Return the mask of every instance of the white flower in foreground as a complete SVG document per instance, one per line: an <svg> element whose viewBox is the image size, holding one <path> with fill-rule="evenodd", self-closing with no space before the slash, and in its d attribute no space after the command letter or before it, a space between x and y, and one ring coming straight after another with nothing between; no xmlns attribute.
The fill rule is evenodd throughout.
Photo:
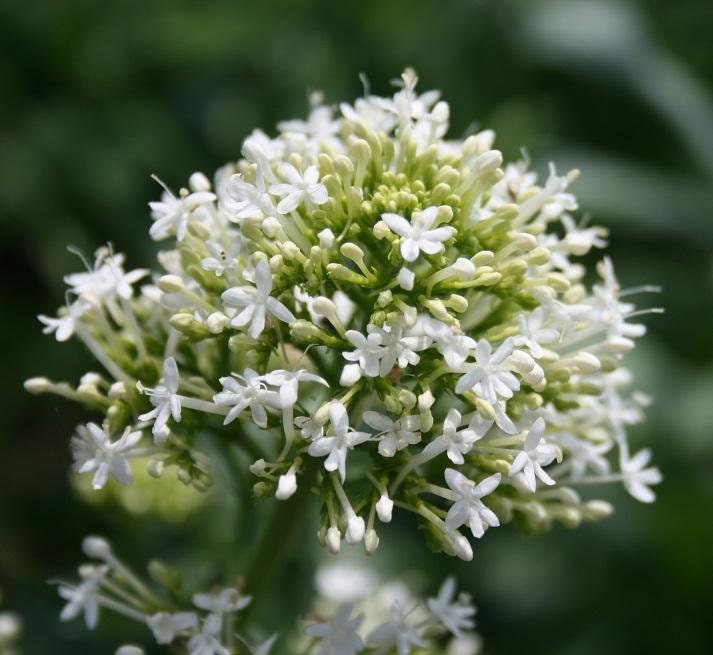
<svg viewBox="0 0 713 655"><path fill-rule="evenodd" d="M654 467L645 468L651 460L652 452L648 448L641 450L630 458L628 454L628 447L620 447L620 465L624 487L630 495L641 502L648 503L654 502L656 496L649 486L660 483L663 478L658 468Z"/></svg>
<svg viewBox="0 0 713 655"><path fill-rule="evenodd" d="M209 614L204 621L201 632L195 635L189 640L188 645L189 655L230 655L230 651L226 647L222 645L218 638L222 627L222 621L220 616L213 614Z"/></svg>
<svg viewBox="0 0 713 655"><path fill-rule="evenodd" d="M418 416L405 416L395 421L383 414L372 411L366 411L363 415L364 422L370 427L378 431L379 435L378 453L384 457L393 457L397 451L420 442L421 438L419 431L420 420Z"/></svg>
<svg viewBox="0 0 713 655"><path fill-rule="evenodd" d="M218 405L232 407L225 418L224 423L226 425L238 418L244 409L250 407L253 419L258 426L265 428L267 424L267 415L266 408L281 408L281 402L278 392L268 390L263 377L258 375L254 370L247 368L241 375L234 373L230 376L218 378L224 390L214 395L213 400Z"/></svg>
<svg viewBox="0 0 713 655"><path fill-rule="evenodd" d="M463 630L471 630L476 624L471 617L475 615L476 611L474 607L460 599L454 601L456 590L456 583L455 578L451 576L444 581L440 588L437 597L427 598L427 606L436 621L441 624L455 636L459 637L463 635Z"/></svg>
<svg viewBox="0 0 713 655"><path fill-rule="evenodd" d="M132 480L132 472L127 458L131 455L131 451L141 438L141 432L137 431L133 432L127 427L121 437L113 443L107 427L103 429L94 423L90 423L85 426L79 426L77 430L79 439L85 444L85 449L80 449L75 446L75 465L79 473L86 473L95 472L92 485L95 490L104 488L110 474L120 483L127 486Z"/></svg>
<svg viewBox="0 0 713 655"><path fill-rule="evenodd" d="M162 240L174 235L179 242L185 239L188 223L196 209L203 205L216 201L216 195L208 191L199 191L187 194L187 190L183 190L179 197L174 196L164 185L164 192L160 201L154 201L149 203L154 222L151 226L149 233L154 240Z"/></svg>
<svg viewBox="0 0 713 655"><path fill-rule="evenodd" d="M176 637L185 634L185 632L196 628L198 624L198 615L194 612L181 612L177 613L159 612L147 618L147 623L152 632L155 639L158 644L169 644L173 642Z"/></svg>
<svg viewBox="0 0 713 655"><path fill-rule="evenodd" d="M525 439L523 449L515 458L508 472L509 478L519 475L526 488L533 494L536 490L536 478L540 480L547 485L555 485L555 481L551 478L543 468L558 457L558 449L553 445L541 442L546 426L543 418L539 417L533 423Z"/></svg>
<svg viewBox="0 0 713 655"><path fill-rule="evenodd" d="M499 398L509 399L520 387L520 383L512 372L503 367L504 360L512 353L513 343L511 339L506 339L493 354L491 343L485 338L478 340L475 351L476 363L466 365L470 370L459 379L455 389L456 393L462 393L471 389L475 394L493 404L497 402Z"/></svg>
<svg viewBox="0 0 713 655"><path fill-rule="evenodd" d="M273 282L269 264L262 259L257 265L255 271L256 286L240 286L229 289L222 294L223 302L229 306L244 308L231 319L231 327L243 327L249 324L248 334L253 339L257 339L264 329L266 318L268 314L283 322L290 323L294 322L295 318L291 311L282 303L270 295L273 287Z"/></svg>
<svg viewBox="0 0 713 655"><path fill-rule="evenodd" d="M345 407L340 401L334 401L329 405L330 429L326 435L319 437L310 444L308 452L313 457L325 457L324 468L328 471L339 471L342 482L346 479L346 462L347 452L355 446L369 439L371 435L367 433L354 431L349 425L349 418Z"/></svg>
<svg viewBox="0 0 713 655"><path fill-rule="evenodd" d="M148 394L154 409L137 417L142 421L154 420L152 432L156 438L165 438L168 434L167 423L170 415L177 424L181 419L181 404L178 389L180 380L177 365L173 357L169 357L164 361L163 370L163 382L154 388L144 388L144 392Z"/></svg>
<svg viewBox="0 0 713 655"><path fill-rule="evenodd" d="M66 313L56 318L50 317L43 315L38 316L39 321L45 325L43 329L43 334L49 334L54 332L56 340L60 342L66 341L72 337L76 329L76 325L83 314L92 307L90 304L81 300L77 300L66 307Z"/></svg>
<svg viewBox="0 0 713 655"><path fill-rule="evenodd" d="M147 269L137 269L127 273L123 270L124 254L118 254L112 255L108 248L100 248L97 252L94 270L66 275L64 280L67 285L71 287L72 292L82 299L95 305L99 305L103 302L111 300L117 295L125 300L131 299L133 292L133 284L150 273Z"/></svg>
<svg viewBox="0 0 713 655"><path fill-rule="evenodd" d="M277 387L282 408L291 407L297 402L299 382L316 382L327 387L329 386L328 382L322 377L302 369L294 371L279 369L267 373L263 378L266 383L272 386Z"/></svg>
<svg viewBox="0 0 713 655"><path fill-rule="evenodd" d="M445 470L445 479L448 486L459 498L454 503L449 510L445 520L445 526L448 531L454 531L462 525L467 524L475 538L481 538L488 527L496 527L500 525L498 518L493 511L484 504L481 499L495 490L500 483L501 475L497 473L486 478L477 484L455 469L449 468Z"/></svg>
<svg viewBox="0 0 713 655"><path fill-rule="evenodd" d="M269 190L271 194L284 198L277 204L277 209L280 214L287 214L297 208L301 203L305 202L309 205L321 205L328 201L327 188L319 182L319 168L315 165L309 166L302 175L292 164L285 163L280 166L280 174L288 183L280 183L270 186Z"/></svg>
<svg viewBox="0 0 713 655"><path fill-rule="evenodd" d="M310 625L305 628L305 634L320 640L317 655L354 655L362 650L364 646L363 642L357 631L364 618L362 613L350 619L354 604L346 603L338 607L332 620L326 623L318 623Z"/></svg>
<svg viewBox="0 0 713 655"><path fill-rule="evenodd" d="M387 352L382 343L382 336L377 332L369 332L366 336L355 330L347 330L346 337L350 343L355 346L355 350L347 352L343 352L342 356L348 361L356 362L362 374L368 377L376 377L380 375L385 375L388 371L382 372L381 361Z"/></svg>
<svg viewBox="0 0 713 655"><path fill-rule="evenodd" d="M453 237L456 233L455 227L447 226L432 228L439 211L439 207L429 207L421 211L413 213L410 222L402 216L394 213L384 213L380 217L392 231L401 237L400 247L401 255L405 261L412 262L418 258L420 252L431 255L444 251L444 242Z"/></svg>
<svg viewBox="0 0 713 655"><path fill-rule="evenodd" d="M382 655L396 651L397 655L408 655L414 647L423 648L427 646L419 635L416 627L407 622L407 617L397 600L391 605L391 620L384 623L374 629L367 637L367 643L377 647L375 652Z"/></svg>
<svg viewBox="0 0 713 655"><path fill-rule="evenodd" d="M445 451L449 459L455 464L460 465L464 463L464 459L463 455L471 451L475 442L480 438L476 432L469 428L459 430L462 417L459 411L451 407L443 423L442 431L441 435L428 444L423 452L424 455L435 456Z"/></svg>
<svg viewBox="0 0 713 655"><path fill-rule="evenodd" d="M94 629L98 623L99 611L99 605L97 594L99 583L109 570L108 566L90 566L80 568L80 573L84 579L78 586L74 587L66 585L59 586L58 592L61 597L68 601L60 613L60 620L64 622L72 620L83 613L85 622L88 629Z"/></svg>

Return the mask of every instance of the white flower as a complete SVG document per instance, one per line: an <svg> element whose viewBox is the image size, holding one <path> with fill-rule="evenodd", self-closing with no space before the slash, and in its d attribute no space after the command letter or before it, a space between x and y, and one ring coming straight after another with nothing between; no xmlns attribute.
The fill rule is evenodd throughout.
<svg viewBox="0 0 713 655"><path fill-rule="evenodd" d="M281 405L279 393L268 390L263 377L258 375L254 370L247 368L241 375L234 373L230 376L222 377L219 380L224 390L214 395L213 400L215 404L232 407L226 416L224 423L226 425L235 420L245 408L250 407L253 419L258 426L263 428L267 427L267 416L266 407L279 409Z"/></svg>
<svg viewBox="0 0 713 655"><path fill-rule="evenodd" d="M94 423L90 423L85 426L77 427L78 440L73 443L73 449L75 457L75 467L79 473L95 472L92 485L95 490L104 488L110 474L120 483L124 485L130 484L132 480L132 472L127 458L131 455L131 451L141 438L141 431L132 432L131 427L127 427L121 437L117 441L111 442L111 435L105 426L104 430Z"/></svg>
<svg viewBox="0 0 713 655"><path fill-rule="evenodd" d="M348 352L343 352L342 355L347 361L357 362L361 372L368 377L376 377L380 375L381 367L380 363L386 351L382 343L382 336L377 332L369 332L366 337L356 330L347 330L346 336L350 343L355 346L355 350Z"/></svg>
<svg viewBox="0 0 713 655"><path fill-rule="evenodd" d="M525 439L523 450L518 453L509 469L508 474L511 478L518 475L526 488L532 493L536 492L536 477L549 486L556 483L542 467L551 463L558 455L558 449L553 445L541 442L546 426L544 419L540 416L533 423Z"/></svg>
<svg viewBox="0 0 713 655"><path fill-rule="evenodd" d="M318 623L310 625L305 628L305 634L320 640L317 655L355 655L363 649L364 645L357 631L364 618L362 613L350 619L354 604L346 603L338 607L332 620L326 623Z"/></svg>
<svg viewBox="0 0 713 655"><path fill-rule="evenodd" d="M68 305L65 313L56 318L49 317L44 315L39 315L38 318L45 326L43 329L43 334L55 333L55 337L58 342L64 342L71 338L75 331L77 323L83 314L91 308L90 304L80 299Z"/></svg>
<svg viewBox="0 0 713 655"><path fill-rule="evenodd" d="M409 624L400 604L396 600L391 607L391 620L375 628L367 637L368 644L377 646L376 653L383 655L392 652L394 648L398 655L407 655L411 652L412 646L425 649L426 645L419 635L415 627Z"/></svg>
<svg viewBox="0 0 713 655"><path fill-rule="evenodd" d="M474 537L481 538L488 526L495 527L500 526L498 518L480 499L493 492L500 483L501 475L497 473L486 478L477 484L459 472L448 467L445 471L445 478L448 486L459 498L450 508L445 520L446 530L453 531L467 523Z"/></svg>
<svg viewBox="0 0 713 655"><path fill-rule="evenodd" d="M137 269L127 273L123 271L124 254L112 255L107 248L102 248L97 251L95 266L91 271L76 273L65 276L64 281L77 296L95 305L112 299L117 295L126 300L130 299L133 294L132 285L150 272L146 269Z"/></svg>
<svg viewBox="0 0 713 655"><path fill-rule="evenodd" d="M475 431L470 428L459 430L460 423L462 418L460 412L454 408L451 408L443 422L442 434L427 445L423 452L424 455L435 456L445 451L449 459L455 464L460 465L464 463L464 459L463 455L469 453L472 449L474 444L480 437Z"/></svg>
<svg viewBox="0 0 713 655"><path fill-rule="evenodd" d="M512 372L503 367L504 360L512 353L513 343L511 339L506 339L493 354L491 345L486 338L478 340L475 351L476 363L466 365L470 370L458 380L455 390L457 394L471 389L475 394L491 403L496 403L499 397L507 399L512 397L514 391L518 390L521 385Z"/></svg>
<svg viewBox="0 0 713 655"><path fill-rule="evenodd" d="M378 431L380 436L378 448L378 453L384 457L393 457L397 451L420 442L421 436L418 430L420 422L419 416L407 416L395 421L383 414L372 411L365 411L363 417L364 422L372 428Z"/></svg>
<svg viewBox="0 0 713 655"><path fill-rule="evenodd" d="M475 340L461 333L456 333L451 327L440 321L432 319L424 322L424 330L434 341L438 350L443 356L447 366L454 369L463 364L477 344Z"/></svg>
<svg viewBox="0 0 713 655"><path fill-rule="evenodd" d="M285 305L270 295L273 287L273 282L269 264L262 259L257 265L255 271L256 286L241 286L230 288L221 295L223 300L227 305L244 308L231 321L232 327L243 327L250 324L248 334L253 339L258 339L265 326L266 314L270 314L279 320L288 323L295 322L295 317Z"/></svg>
<svg viewBox="0 0 713 655"><path fill-rule="evenodd" d="M317 152L322 147L341 151L343 147L340 140L335 137L340 128L341 121L332 119L332 111L330 107L320 105L312 108L306 121L299 119L288 120L279 122L277 126L280 132L304 135L315 144Z"/></svg>
<svg viewBox="0 0 713 655"><path fill-rule="evenodd" d="M583 476L588 467L599 474L609 473L610 466L608 461L603 455L610 451L612 446L610 442L595 444L576 437L569 433L553 434L553 438L567 450L567 457L564 466L569 467L571 480L575 481Z"/></svg>
<svg viewBox="0 0 713 655"><path fill-rule="evenodd" d="M437 596L427 599L427 606L434 618L456 637L462 636L462 630L471 630L475 624L471 617L477 612L475 608L459 599L453 602L456 590L456 583L455 578L451 576L446 579L441 586Z"/></svg>
<svg viewBox="0 0 713 655"><path fill-rule="evenodd" d="M274 214L275 210L272 199L266 191L262 166L257 165L255 185L247 181L240 174L236 174L231 177L226 187L226 194L221 199L221 207L231 220L239 224L243 219L265 215L270 216Z"/></svg>
<svg viewBox="0 0 713 655"><path fill-rule="evenodd" d="M230 651L221 644L217 637L221 631L222 621L220 615L209 614L204 621L201 632L195 635L189 640L188 645L189 655L230 655Z"/></svg>
<svg viewBox="0 0 713 655"><path fill-rule="evenodd" d="M234 588L225 588L217 593L212 594L198 593L193 595L192 600L197 607L215 615L222 615L228 613L237 612L248 606L252 600L252 596L243 596Z"/></svg>
<svg viewBox="0 0 713 655"><path fill-rule="evenodd" d="M410 222L402 216L392 213L383 213L381 218L393 232L401 237L400 250L404 261L413 262L418 258L420 252L431 255L444 251L443 242L453 237L456 232L455 228L448 226L432 228L438 214L438 207L428 207L422 211L413 213Z"/></svg>
<svg viewBox="0 0 713 655"><path fill-rule="evenodd" d="M291 407L297 402L298 396L298 386L299 382L316 382L327 387L329 386L328 382L318 375L310 373L303 369L295 371L291 371L279 369L270 372L263 376L264 381L268 384L279 388L279 397L282 408Z"/></svg>
<svg viewBox="0 0 713 655"><path fill-rule="evenodd" d="M526 346L534 358L539 359L545 354L541 344L549 345L557 341L560 335L556 329L543 327L545 315L542 307L538 307L528 314L519 314L518 321L520 335L514 338L513 342L515 346Z"/></svg>
<svg viewBox="0 0 713 655"><path fill-rule="evenodd" d="M61 597L68 601L60 613L60 621L69 621L77 617L80 613L84 614L85 623L88 629L94 629L97 625L99 613L99 603L97 597L99 583L109 570L106 565L81 567L80 573L84 580L76 587L64 585L59 586L58 592Z"/></svg>
<svg viewBox="0 0 713 655"><path fill-rule="evenodd" d="M620 445L620 465L624 487L631 496L643 503L652 503L655 499L655 493L650 489L650 485L654 485L662 482L662 476L658 468L654 467L645 468L648 464L652 455L651 450L647 448L640 451L630 458L628 454L628 448L623 441Z"/></svg>
<svg viewBox="0 0 713 655"><path fill-rule="evenodd" d="M201 206L216 200L216 195L208 191L200 191L189 193L183 189L179 197L174 196L164 185L165 190L160 201L149 202L153 220L149 233L154 240L162 240L174 234L179 242L185 238L188 223L196 209Z"/></svg>
<svg viewBox="0 0 713 655"><path fill-rule="evenodd" d="M334 401L329 405L330 429L326 435L319 437L310 444L308 452L313 457L327 457L324 463L324 468L328 471L338 471L343 483L346 477L346 463L347 451L370 438L369 433L355 431L349 427L349 418L345 407L340 401Z"/></svg>
<svg viewBox="0 0 713 655"><path fill-rule="evenodd" d="M159 612L147 618L147 623L152 632L155 639L158 644L169 644L173 642L176 637L183 634L187 631L194 629L198 624L198 615L194 612L183 612L175 613Z"/></svg>
<svg viewBox="0 0 713 655"><path fill-rule="evenodd" d="M144 392L148 394L154 409L137 417L142 421L154 420L152 431L155 437L160 438L167 436L168 430L166 425L170 415L174 421L181 422L181 404L178 389L180 380L177 365L173 357L169 357L164 361L163 370L163 383L154 388L144 388Z"/></svg>
<svg viewBox="0 0 713 655"><path fill-rule="evenodd" d="M315 165L309 166L302 175L292 164L284 163L280 167L280 174L288 182L271 185L269 189L271 194L283 197L277 206L277 211L281 214L288 214L304 202L307 202L308 206L324 204L328 199L327 187L319 182L319 168Z"/></svg>
<svg viewBox="0 0 713 655"><path fill-rule="evenodd" d="M206 270L213 272L216 276L222 276L225 272L234 266L236 257L242 251L244 244L241 235L234 235L227 250L224 247L220 242L209 240L204 243L211 256L204 258L201 262L201 267Z"/></svg>

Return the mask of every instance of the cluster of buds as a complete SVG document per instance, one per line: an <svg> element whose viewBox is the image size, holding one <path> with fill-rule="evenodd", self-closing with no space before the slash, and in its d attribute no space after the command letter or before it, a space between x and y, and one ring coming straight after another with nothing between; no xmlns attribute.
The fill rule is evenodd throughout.
<svg viewBox="0 0 713 655"><path fill-rule="evenodd" d="M218 170L212 182L198 172L175 194L166 185L161 200L151 204L151 238L170 244L158 257L162 272L124 271L124 256L102 247L84 272L67 276L68 300L57 317L39 317L59 341L79 337L105 370L85 375L77 387L36 377L25 384L30 392L55 392L102 414L102 421L79 427L72 443L77 471L93 474L93 486L100 489L111 476L124 485L132 480L131 458L148 457L153 476L175 466L181 480L204 490L210 483L209 463L198 447L197 435L209 433L244 450L252 459L256 496L288 500L298 489L317 490L322 509L318 540L334 553L343 541L363 544L370 554L378 547L377 521L390 522L394 507L417 515L433 548L469 560L473 555L471 539L511 519L534 531L558 522L572 526L610 514L609 503L580 497L579 486L618 481L639 501L650 502L661 473L649 465L650 451L630 452L626 428L642 420L646 396L628 391L632 376L620 361L645 331L628 296L655 288L621 289L608 257L597 264L598 281L588 287L585 267L574 259L605 245L606 230L575 222L576 200L569 189L578 171L559 176L553 166L542 185L524 161L504 165L489 129L460 140L446 140L450 107L435 92L417 93L415 73L406 70L393 97L366 96L335 110L316 97L307 119L281 122L275 139L256 129L244 142L241 159Z"/></svg>

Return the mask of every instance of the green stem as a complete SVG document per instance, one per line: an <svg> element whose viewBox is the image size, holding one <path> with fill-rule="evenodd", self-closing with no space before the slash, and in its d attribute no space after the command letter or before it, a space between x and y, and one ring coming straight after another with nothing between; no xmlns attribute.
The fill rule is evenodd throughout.
<svg viewBox="0 0 713 655"><path fill-rule="evenodd" d="M256 543L247 573L245 586L246 592L257 599L270 585L271 578L276 575L285 564L285 560L291 551L291 545L303 525L303 518L310 504L311 489L319 471L319 462L307 460L304 472L300 476L298 490L291 498L285 501L272 500L275 505L271 518Z"/></svg>

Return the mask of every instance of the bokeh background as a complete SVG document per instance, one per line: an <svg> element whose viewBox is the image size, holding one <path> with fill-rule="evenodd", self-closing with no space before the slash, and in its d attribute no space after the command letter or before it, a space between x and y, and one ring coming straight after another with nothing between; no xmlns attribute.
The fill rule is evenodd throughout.
<svg viewBox="0 0 713 655"><path fill-rule="evenodd" d="M382 533L382 551L370 562L388 578L404 574L430 592L452 568L480 605L479 626L490 654L570 655L710 652L713 641L713 210L713 4L708 0L647 1L381 0L187 1L1 0L0 5L0 341L2 345L0 435L0 581L5 608L19 611L25 622L24 654L109 653L120 642L126 624L107 620L99 635L56 621L60 603L47 579L74 571L82 536L91 531L110 535L133 563L158 556L207 576L205 568L236 551L230 494L215 494L207 500L158 490L153 504L130 496L89 502L69 477L68 436L83 414L66 402L24 395L21 381L37 373L74 381L88 368L89 357L77 346L42 337L35 314L53 311L63 300L62 277L80 263L64 249L69 242L88 251L111 239L135 267L144 265L156 250L147 237L147 202L160 194L151 172L177 188L193 170L210 171L238 155L242 138L256 126L269 130L277 120L306 114L308 92L322 89L330 102L361 94L358 73L365 72L375 92L389 93L389 83L407 64L417 68L424 88L440 88L452 106L452 135L476 125L495 128L499 147L512 159L525 144L536 168L544 173L548 161L583 170L574 188L584 211L611 229L611 252L624 285L660 284L664 293L650 302L666 306L666 315L648 317L649 333L630 360L644 390L656 397L647 423L635 429L634 444L651 444L665 476L656 505L642 507L617 488L603 493L618 506L616 516L603 523L526 538L509 526L489 533L469 566L427 553L410 520L395 523ZM312 534L304 534L265 616L273 626L299 613L311 587L309 568L316 557Z"/></svg>

